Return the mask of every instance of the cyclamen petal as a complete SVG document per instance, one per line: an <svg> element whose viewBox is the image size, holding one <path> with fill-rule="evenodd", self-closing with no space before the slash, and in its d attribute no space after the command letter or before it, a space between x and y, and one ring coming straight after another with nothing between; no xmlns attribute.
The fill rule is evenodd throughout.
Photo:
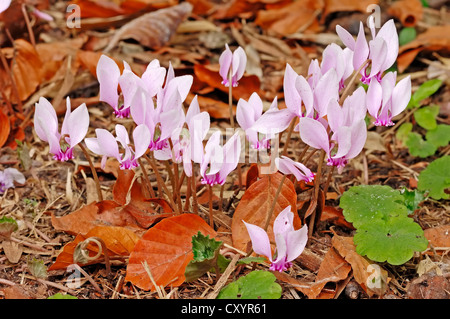
<svg viewBox="0 0 450 319"><path fill-rule="evenodd" d="M10 4L11 4L11 0L2 0L0 3L0 13L4 11L9 8Z"/></svg>
<svg viewBox="0 0 450 319"><path fill-rule="evenodd" d="M118 105L118 101L119 95L117 90L119 82L120 70L114 60L105 55L102 55L99 60L96 69L96 74L100 85L99 100L107 103L117 111Z"/></svg>
<svg viewBox="0 0 450 319"><path fill-rule="evenodd" d="M314 148L324 150L328 155L330 151L329 139L328 134L325 128L319 121L309 118L301 118L299 125L300 136L303 142Z"/></svg>
<svg viewBox="0 0 450 319"><path fill-rule="evenodd" d="M231 72L231 77L232 83L230 84L234 87L238 86L238 81L241 79L245 72L246 67L247 59L245 52L240 46L233 53L229 48L228 44L225 44L225 49L219 58L219 64L220 66L219 73L223 79L222 84L227 87L230 85L229 80L230 70Z"/></svg>
<svg viewBox="0 0 450 319"><path fill-rule="evenodd" d="M314 179L314 175L306 166L301 163L296 162L289 158L285 156L280 157L275 159L275 164L277 168L281 173L286 174L293 174L296 178L298 182L302 180L306 182L310 182Z"/></svg>

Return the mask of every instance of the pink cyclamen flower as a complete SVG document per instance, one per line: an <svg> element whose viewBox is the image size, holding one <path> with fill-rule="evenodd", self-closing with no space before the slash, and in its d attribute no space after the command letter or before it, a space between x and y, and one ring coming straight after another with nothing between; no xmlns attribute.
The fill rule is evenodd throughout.
<svg viewBox="0 0 450 319"><path fill-rule="evenodd" d="M186 114L186 120L187 128L183 127L180 127L174 131L171 138L173 143L173 148L174 160L177 162L182 162L185 173L188 177L192 176L192 162L201 163L203 151L203 142L210 128L210 117L208 111L200 112L197 96L195 96L192 101Z"/></svg>
<svg viewBox="0 0 450 319"><path fill-rule="evenodd" d="M364 120L357 121L350 126L341 126L334 132L330 138L326 128L320 121L309 118L300 118L300 135L303 142L314 148L324 150L327 156L327 165L338 167L338 172L341 173L343 168L347 163L351 159L358 155L363 148L367 137L367 128Z"/></svg>
<svg viewBox="0 0 450 319"><path fill-rule="evenodd" d="M302 163L296 162L289 158L285 156L280 157L275 159L275 164L278 170L282 173L286 175L293 174L297 180L297 181L301 181L310 182L313 180L315 175L304 165Z"/></svg>
<svg viewBox="0 0 450 319"><path fill-rule="evenodd" d="M237 166L240 158L241 146L240 137L238 132L233 135L223 146L220 144L221 136L221 131L216 131L211 136L205 146L203 156L200 165L200 173L202 177L202 183L212 186L217 184L224 185L226 178Z"/></svg>
<svg viewBox="0 0 450 319"><path fill-rule="evenodd" d="M238 82L242 77L245 71L247 61L247 57L244 50L239 46L233 53L229 48L228 44L225 44L226 48L219 58L220 69L219 72L223 79L222 84L227 87L229 86L229 76L231 75L232 86L235 87L238 85Z"/></svg>
<svg viewBox="0 0 450 319"><path fill-rule="evenodd" d="M368 58L371 60L370 74L367 71L367 64L360 72L362 76L361 81L366 84L369 84L374 76L379 82L381 79L382 73L393 65L397 58L399 47L398 36L394 21L391 19L384 24L376 34L374 18L370 16L369 25L371 31L372 39L368 44L365 35L363 23L360 21L360 28L356 40L352 37L350 33L337 24L336 31L341 40L349 49L353 51L353 66L354 70L358 70Z"/></svg>
<svg viewBox="0 0 450 319"><path fill-rule="evenodd" d="M85 142L87 146L92 152L102 156L101 168L105 167L107 157L114 157L120 162L120 169L131 169L139 166L138 161L137 160L147 151L150 140L150 133L148 129L145 125L138 125L133 132L134 147L130 146L130 141L128 133L125 127L120 124L115 125L116 138L108 131L104 129L95 129L97 138L86 138ZM119 142L125 152L120 153L117 142Z"/></svg>
<svg viewBox="0 0 450 319"><path fill-rule="evenodd" d="M3 171L0 171L0 193L4 193L7 189L15 187L14 183L16 182L20 184L24 184L25 182L25 178L23 174L21 172L14 168L7 168Z"/></svg>
<svg viewBox="0 0 450 319"><path fill-rule="evenodd" d="M66 101L67 108L60 133L58 129L58 118L55 110L49 101L45 98L41 97L36 105L34 117L34 124L36 133L40 139L49 143L50 151L53 155L53 158L60 161L66 161L73 158L73 148L84 139L89 127L89 114L86 105L83 103L72 112L69 96Z"/></svg>
<svg viewBox="0 0 450 319"><path fill-rule="evenodd" d="M411 97L411 82L410 75L400 81L396 85L396 72L388 72L382 79L380 84L378 81L371 81L368 88L367 95L367 110L370 115L375 118L374 124L377 126L393 126L392 118L401 113L407 106Z"/></svg>
<svg viewBox="0 0 450 319"><path fill-rule="evenodd" d="M259 96L255 91L250 97L248 101L240 98L237 104L236 115L237 121L241 128L245 131L247 139L250 143L251 147L258 150L261 149L266 149L270 148L270 141L273 136L270 134L260 134L253 126L262 115L263 111L263 102ZM270 108L273 109L277 106L277 99L275 98Z"/></svg>
<svg viewBox="0 0 450 319"><path fill-rule="evenodd" d="M292 261L298 257L303 251L306 245L308 238L308 229L306 224L298 230L295 230L293 224L294 215L291 210L291 206L289 206L279 213L274 222L273 229L276 246L276 258L274 261L268 234L260 227L256 225L244 222L251 240L254 252L260 255L266 256L271 263L270 270L278 271L281 272L286 270L292 266Z"/></svg>

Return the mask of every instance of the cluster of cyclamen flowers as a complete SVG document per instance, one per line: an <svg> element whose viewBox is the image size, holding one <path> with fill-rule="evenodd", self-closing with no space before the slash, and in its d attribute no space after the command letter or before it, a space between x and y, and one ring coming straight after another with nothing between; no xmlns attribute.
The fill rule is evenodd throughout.
<svg viewBox="0 0 450 319"><path fill-rule="evenodd" d="M411 94L411 82L409 76L396 83L396 72L385 72L394 64L398 53L398 37L394 23L391 19L377 33L372 23L371 28L372 39L367 43L362 22L356 40L345 30L337 25L337 32L346 48L331 43L324 51L321 62L312 60L306 77L296 73L290 65L286 65L283 87L286 108L279 109L276 97L267 111L263 112L263 102L256 92L247 101L240 99L237 104L236 119L251 147L258 150L270 148L270 141L287 128L295 120L300 120L295 128L305 145L325 151L328 165L337 167L340 173L347 162L361 152L367 138L366 113L374 118L374 125L393 126L392 119L406 108ZM85 138L89 125L89 113L84 103L72 112L69 99L67 99L67 112L60 132L56 113L51 104L43 97L36 105L35 129L38 136L49 143L50 151L56 160L65 161L73 158L73 148L84 139L87 147L94 153L102 156L102 167L109 156L119 160L121 169L133 169L140 165L138 159L150 151L157 160L170 160L182 164L187 176L192 176L193 164L198 163L202 182L209 185L224 184L227 176L237 167L241 152L241 139L238 131L222 146L222 132L216 131L207 138L210 127L210 115L206 112L201 112L197 98L193 98L186 113L183 106L194 80L191 75L176 76L171 64L167 70L156 60L151 61L141 77L137 76L125 61L122 73L115 61L104 55L98 61L97 75L100 86L100 100L107 103L112 107L117 118L132 118L135 124L132 131L133 143L125 126L120 124L115 125L115 136L106 129L95 129L96 137ZM307 240L307 230L293 231L290 208L286 208L276 221L275 230L278 258L272 262L270 243L264 231L257 226L246 224L255 252L266 255L272 263L273 269L282 271L290 266L290 262L302 252ZM245 72L246 58L244 50L240 47L232 53L227 44L219 60L223 85L235 87ZM293 174L297 180L311 181L316 177L306 166L285 156L275 158L276 168L283 174ZM368 86L367 91L360 85L350 96L348 80L352 74L360 75L360 81Z"/></svg>

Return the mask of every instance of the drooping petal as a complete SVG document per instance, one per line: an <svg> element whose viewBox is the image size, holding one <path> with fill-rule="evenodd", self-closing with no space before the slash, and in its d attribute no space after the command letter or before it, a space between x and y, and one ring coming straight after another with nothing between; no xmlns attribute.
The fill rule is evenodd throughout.
<svg viewBox="0 0 450 319"><path fill-rule="evenodd" d="M300 117L301 113L301 109L302 99L299 93L296 88L296 81L299 76L287 62L285 70L283 84L284 96L286 107L294 114Z"/></svg>
<svg viewBox="0 0 450 319"><path fill-rule="evenodd" d="M36 133L41 140L48 142L48 135L56 135L59 141L58 125L58 121L55 109L53 107L49 101L43 97L40 97L39 101L35 105L34 121L34 125Z"/></svg>
<svg viewBox="0 0 450 319"><path fill-rule="evenodd" d="M241 98L238 101L236 108L236 119L239 125L242 129L246 130L251 127L254 123L254 111L252 107L248 102Z"/></svg>
<svg viewBox="0 0 450 319"><path fill-rule="evenodd" d="M354 70L358 70L361 66L367 59L369 55L369 46L368 46L364 31L363 23L361 21L360 23L360 27L358 35L355 44L353 58L353 66Z"/></svg>
<svg viewBox="0 0 450 319"><path fill-rule="evenodd" d="M86 135L88 131L89 125L89 114L85 102L79 106L71 113L67 123L68 127L68 133L70 137L70 147L72 148L83 140Z"/></svg>
<svg viewBox="0 0 450 319"><path fill-rule="evenodd" d="M273 226L273 230L274 234L284 234L290 231L294 231L293 223L294 215L291 210L291 206L289 205L280 212L275 219Z"/></svg>
<svg viewBox="0 0 450 319"><path fill-rule="evenodd" d="M325 73L318 82L314 91L314 107L318 114L318 117L322 117L326 115L328 105L331 99L339 100L339 81L337 77L336 69L331 69Z"/></svg>
<svg viewBox="0 0 450 319"><path fill-rule="evenodd" d="M325 128L319 121L309 118L300 118L299 128L300 136L303 142L314 148L324 150L328 155L330 151L329 138L327 132Z"/></svg>
<svg viewBox="0 0 450 319"><path fill-rule="evenodd" d="M370 115L375 118L379 117L378 116L378 113L381 107L383 94L381 84L377 81L371 81L368 87L366 98L367 110Z"/></svg>
<svg viewBox="0 0 450 319"><path fill-rule="evenodd" d="M336 132L338 128L344 125L344 114L343 109L339 104L339 102L333 99L329 102L327 110L327 116L328 122L330 129L334 132Z"/></svg>
<svg viewBox="0 0 450 319"><path fill-rule="evenodd" d="M276 134L286 130L291 122L295 116L288 108L282 109L274 108L266 111L255 123L252 128L257 131L264 134Z"/></svg>
<svg viewBox="0 0 450 319"><path fill-rule="evenodd" d="M2 172L4 173L4 177L12 182L12 187L14 184L14 182L16 182L20 184L24 184L26 180L24 175L21 172L14 168L7 168Z"/></svg>
<svg viewBox="0 0 450 319"><path fill-rule="evenodd" d="M6 10L10 6L11 2L11 0L2 0L0 3L0 13Z"/></svg>
<svg viewBox="0 0 450 319"><path fill-rule="evenodd" d="M351 139L352 135L351 132L351 128L346 126L340 126L333 137L333 140L336 140L338 145L338 149L335 155L333 155L333 158L339 158L346 157L346 155L350 149L352 144L352 140Z"/></svg>
<svg viewBox="0 0 450 319"><path fill-rule="evenodd" d="M308 239L308 228L306 224L298 230L287 233L287 241L286 262L290 262L297 258L303 251L307 243Z"/></svg>
<svg viewBox="0 0 450 319"><path fill-rule="evenodd" d="M407 77L398 82L393 90L392 95L392 100L391 113L392 117L393 117L401 113L405 109L409 102L411 97L411 79L409 75Z"/></svg>
<svg viewBox="0 0 450 319"><path fill-rule="evenodd" d="M243 48L242 47L238 47L233 53L232 62L232 79L233 83L232 84L233 86L237 86L239 80L241 79L245 72L247 61L247 57Z"/></svg>
<svg viewBox="0 0 450 319"><path fill-rule="evenodd" d="M114 157L118 159L120 158L119 150L118 147L116 139L110 132L104 129L97 129L95 130L97 137L98 144L99 146L101 151L98 155L104 155L110 157ZM85 139L86 144L89 148L89 145L87 139ZM94 152L94 149L91 150Z"/></svg>
<svg viewBox="0 0 450 319"><path fill-rule="evenodd" d="M365 144L367 137L367 128L366 124L364 120L360 120L360 121L354 124L351 129L351 146L346 155L346 159L351 159L357 156L362 150Z"/></svg>
<svg viewBox="0 0 450 319"><path fill-rule="evenodd" d="M378 37L369 42L370 52L369 57L371 60L371 71L369 76L370 78L377 75L379 72L383 72L384 70L382 68L386 59L387 51L387 45L384 39Z"/></svg>
<svg viewBox="0 0 450 319"><path fill-rule="evenodd" d="M145 154L149 146L151 139L151 135L149 130L146 125L142 124L136 127L133 132L133 137L135 149L135 155L134 153L135 158L138 158Z"/></svg>
<svg viewBox="0 0 450 319"><path fill-rule="evenodd" d="M107 103L115 109L117 109L118 105L118 101L119 95L117 90L118 88L120 74L120 70L114 60L105 55L102 55L99 60L97 65L96 72L97 78L100 85L99 100Z"/></svg>
<svg viewBox="0 0 450 319"><path fill-rule="evenodd" d="M225 181L226 177L237 167L241 154L241 144L240 135L237 131L225 144L223 148L223 162L219 172L220 180L222 185Z"/></svg>
<svg viewBox="0 0 450 319"><path fill-rule="evenodd" d="M397 30L393 19L388 20L380 29L377 34L376 37L382 38L386 43L387 52L385 60L381 68L382 70L386 70L392 66L396 60L398 55L399 49L399 43Z"/></svg>
<svg viewBox="0 0 450 319"><path fill-rule="evenodd" d="M198 97L196 94L192 100L186 113L186 119L185 119L188 126L189 127L191 127L192 126L191 121L192 118L200 113L200 107L198 101Z"/></svg>
<svg viewBox="0 0 450 319"><path fill-rule="evenodd" d="M141 78L145 86L148 93L151 97L155 96L162 87L164 83L166 73L166 69L160 66L159 60L153 59L148 65L146 69L142 75Z"/></svg>
<svg viewBox="0 0 450 319"><path fill-rule="evenodd" d="M354 51L355 49L355 40L351 34L345 29L339 25L336 25L336 32L341 40L344 44L347 47L351 50Z"/></svg>
<svg viewBox="0 0 450 319"><path fill-rule="evenodd" d="M232 52L229 48L228 44L225 44L226 49L222 53L219 58L219 62L220 68L219 73L223 79L222 84L226 86L230 85L229 84L228 75L231 65L233 57L233 53Z"/></svg>
<svg viewBox="0 0 450 319"><path fill-rule="evenodd" d="M295 84L295 88L299 94L303 103L305 107L305 111L303 115L302 113L301 108L299 105L300 112L296 115L301 116L308 116L312 113L314 100L313 92L310 85L303 76L298 76L296 79Z"/></svg>
<svg viewBox="0 0 450 319"><path fill-rule="evenodd" d="M243 221L246 227L252 243L253 251L258 254L265 256L272 262L272 256L270 242L269 238L266 232L260 227Z"/></svg>

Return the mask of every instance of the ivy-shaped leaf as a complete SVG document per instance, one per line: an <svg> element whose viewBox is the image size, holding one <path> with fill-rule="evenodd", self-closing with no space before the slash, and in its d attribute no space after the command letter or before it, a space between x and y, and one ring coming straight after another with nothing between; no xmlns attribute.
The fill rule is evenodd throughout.
<svg viewBox="0 0 450 319"><path fill-rule="evenodd" d="M216 299L277 299L281 298L282 288L276 281L275 275L268 271L259 270L251 272L245 276L240 277L239 279L229 284L220 291Z"/></svg>
<svg viewBox="0 0 450 319"><path fill-rule="evenodd" d="M422 228L410 218L401 217L397 217L386 220L377 219L365 224L358 228L354 237L354 241L357 253L377 262L387 262L393 265L401 265L410 259L413 255L415 251L422 251L426 249L428 245L428 240L424 237L424 233Z"/></svg>
<svg viewBox="0 0 450 319"><path fill-rule="evenodd" d="M404 204L404 199L400 192L388 186L376 185L362 185L352 187L343 194L340 200L340 206L343 210L343 215L347 221L352 223L356 229L362 225L377 219L387 220L387 219L398 216L407 216L408 212Z"/></svg>
<svg viewBox="0 0 450 319"><path fill-rule="evenodd" d="M444 146L447 146L450 142L450 125L444 124L438 124L434 130L428 130L426 134L426 140L432 144L437 148Z"/></svg>
<svg viewBox="0 0 450 319"><path fill-rule="evenodd" d="M413 126L413 124L409 122L405 123L404 123L399 126L396 133L396 138L402 142L403 143L405 143L406 140L408 135L412 130Z"/></svg>
<svg viewBox="0 0 450 319"><path fill-rule="evenodd" d="M209 238L209 235L205 236L200 232L192 237L192 248L194 259L186 266L185 273L186 281L189 282L197 279L207 272L212 268L217 268L218 266L219 249L222 245L222 241L217 241L213 238ZM215 270L219 272L219 269ZM223 263L223 260L220 261Z"/></svg>
<svg viewBox="0 0 450 319"><path fill-rule="evenodd" d="M78 299L78 298L69 294L65 294L57 293L53 295L48 297L47 299Z"/></svg>
<svg viewBox="0 0 450 319"><path fill-rule="evenodd" d="M408 105L408 107L419 107L421 102L425 99L434 94L440 87L442 83L442 80L437 79L433 79L423 83L413 94L410 101Z"/></svg>
<svg viewBox="0 0 450 319"><path fill-rule="evenodd" d="M418 181L418 189L422 191L427 191L429 196L436 200L445 199L450 199L450 156L448 155L437 159L432 162L419 174Z"/></svg>
<svg viewBox="0 0 450 319"><path fill-rule="evenodd" d="M399 33L399 45L401 46L406 44L412 41L416 38L417 33L415 28L413 27L404 27Z"/></svg>
<svg viewBox="0 0 450 319"><path fill-rule="evenodd" d="M436 152L437 148L431 143L427 141L423 140L422 136L419 134L415 132L410 132L407 137L405 143L408 148L411 155L416 156L423 158L425 158L432 155Z"/></svg>
<svg viewBox="0 0 450 319"><path fill-rule="evenodd" d="M436 118L439 113L439 109L440 109L438 105L434 105L430 106L422 107L414 112L414 117L418 125L427 130L432 130L436 128L437 126Z"/></svg>

